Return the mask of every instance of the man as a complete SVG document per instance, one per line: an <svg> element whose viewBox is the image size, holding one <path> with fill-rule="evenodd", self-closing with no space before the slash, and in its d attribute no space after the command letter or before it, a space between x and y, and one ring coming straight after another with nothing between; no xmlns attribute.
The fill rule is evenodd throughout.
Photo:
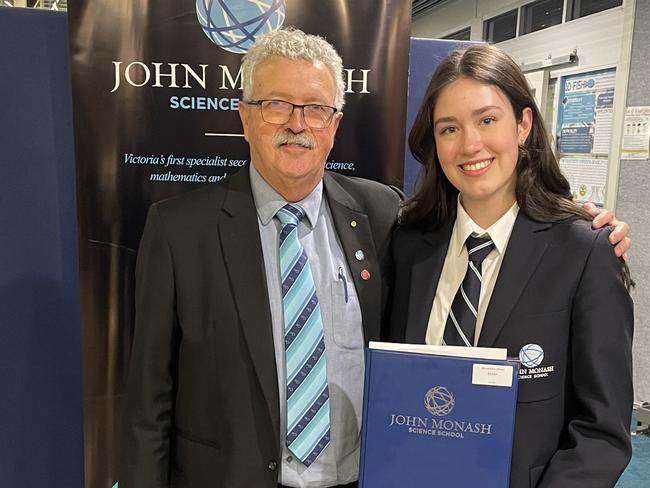
<svg viewBox="0 0 650 488"><path fill-rule="evenodd" d="M382 184L323 172L341 118L344 99L341 58L325 40L290 29L261 36L242 61L244 91L240 111L245 137L250 144L251 164L223 182L151 206L141 244L137 268L137 318L128 384L120 487L255 487L298 486L323 488L350 484L358 478L364 342L378 339L384 286L381 270L399 205L399 194ZM317 435L295 427L310 418L289 418L292 409L304 409L299 400L292 400L314 387L303 381L292 396L286 381L304 374L292 364L306 362L285 351L285 326L294 319L283 317L303 304L288 303L282 292L281 274L293 274L279 252L286 203L297 203L307 215L297 224L297 235L307 257L317 301L308 324L290 324L302 331L294 342L310 342L314 336L321 339L319 360L309 377L326 376L325 400L315 407L321 419ZM306 329L320 321L320 332ZM295 437L307 439L300 445L291 442ZM306 446L315 435L317 447ZM285 295L302 296L290 290Z"/></svg>
<svg viewBox="0 0 650 488"><path fill-rule="evenodd" d="M136 326L127 388L120 488L175 487L248 488L357 486L365 342L380 339L380 318L386 286L383 270L390 234L398 213L399 197L394 191L379 183L323 172L341 117L344 98L341 58L326 40L295 30L282 30L259 37L242 62L244 92L240 113L246 139L250 145L251 164L225 181L151 206L137 260Z"/></svg>

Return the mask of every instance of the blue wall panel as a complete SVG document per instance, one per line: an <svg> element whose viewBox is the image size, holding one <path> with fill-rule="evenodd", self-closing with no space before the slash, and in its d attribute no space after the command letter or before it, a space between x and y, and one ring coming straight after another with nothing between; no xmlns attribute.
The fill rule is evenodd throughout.
<svg viewBox="0 0 650 488"><path fill-rule="evenodd" d="M0 8L0 380L0 487L83 487L83 468L78 261L70 85L67 32L67 18L64 13L14 8Z"/></svg>
<svg viewBox="0 0 650 488"><path fill-rule="evenodd" d="M432 75L440 62L453 50L466 47L475 43L464 41L456 41L420 38L411 37L410 42L410 49L408 95L407 107L406 138L404 165L404 191L407 196L412 196L415 192L422 165L412 157L408 144L408 138L419 108L424 97Z"/></svg>

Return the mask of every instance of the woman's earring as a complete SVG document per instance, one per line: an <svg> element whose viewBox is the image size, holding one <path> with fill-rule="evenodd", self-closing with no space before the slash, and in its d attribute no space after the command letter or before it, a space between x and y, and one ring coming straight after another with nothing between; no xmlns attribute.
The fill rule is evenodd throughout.
<svg viewBox="0 0 650 488"><path fill-rule="evenodd" d="M520 158L526 153L525 144L526 139L524 138L520 138L518 144L518 153Z"/></svg>

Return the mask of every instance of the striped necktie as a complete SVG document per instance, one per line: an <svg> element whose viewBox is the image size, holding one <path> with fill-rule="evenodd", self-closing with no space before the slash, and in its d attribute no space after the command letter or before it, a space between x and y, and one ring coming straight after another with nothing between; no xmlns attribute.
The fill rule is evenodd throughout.
<svg viewBox="0 0 650 488"><path fill-rule="evenodd" d="M275 214L282 224L280 235L280 266L282 287L285 341L285 354L287 381L287 425L286 444L290 451L308 467L328 445L330 440L330 412L323 327L319 303L307 255L298 238L297 225L306 213L299 205L287 204Z"/></svg>
<svg viewBox="0 0 650 488"><path fill-rule="evenodd" d="M490 238L473 237L470 235L467 239L465 244L468 250L468 267L464 279L455 296L445 327L443 339L445 345L474 346L474 340L482 278L482 263L495 245Z"/></svg>

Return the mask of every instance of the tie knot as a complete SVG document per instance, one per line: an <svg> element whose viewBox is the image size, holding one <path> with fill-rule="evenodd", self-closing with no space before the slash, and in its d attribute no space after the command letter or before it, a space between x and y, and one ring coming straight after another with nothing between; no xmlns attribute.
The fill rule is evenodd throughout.
<svg viewBox="0 0 650 488"><path fill-rule="evenodd" d="M283 226L287 224L297 226L300 221L304 218L305 214L304 210L300 205L288 203L279 209L276 215L280 221Z"/></svg>
<svg viewBox="0 0 650 488"><path fill-rule="evenodd" d="M469 260L475 264L481 264L484 259L486 258L493 248L494 244L492 240L489 236L485 237L474 237L470 235L466 241L466 248L467 246Z"/></svg>

